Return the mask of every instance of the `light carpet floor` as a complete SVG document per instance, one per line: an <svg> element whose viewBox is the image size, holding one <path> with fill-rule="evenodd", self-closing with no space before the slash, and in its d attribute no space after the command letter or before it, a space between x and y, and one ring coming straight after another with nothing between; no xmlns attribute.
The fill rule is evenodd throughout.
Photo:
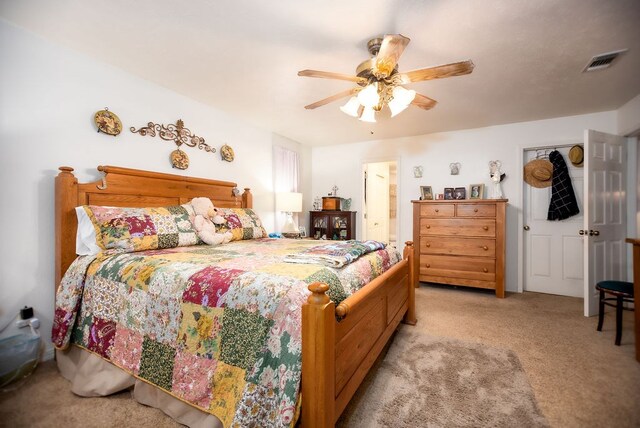
<svg viewBox="0 0 640 428"><path fill-rule="evenodd" d="M582 317L582 300L534 293L511 294L505 299L498 299L490 292L470 289L422 285L417 291L418 326L405 328L428 335L479 343L489 347L510 350L517 356L533 390L540 409L552 427L640 427L640 364L634 360L633 312L625 312L622 346L614 346L615 320L611 312L607 313L603 332L595 332L597 319ZM0 394L0 426L15 427L90 427L135 426L173 427L179 426L160 411L137 404L127 391L108 398L79 398L70 393L68 382L58 375L53 362L43 363L18 389ZM356 393L360 395L367 393L364 387ZM358 396L351 403L357 405Z"/></svg>
<svg viewBox="0 0 640 428"><path fill-rule="evenodd" d="M444 427L449 426L474 428L479 427L518 427L545 428L549 426L538 407L531 387L516 355L511 351L489 347L483 344L428 335L410 326L402 326L393 339L393 344L361 385L360 391L338 421L337 427L364 428L380 427L389 428Z"/></svg>

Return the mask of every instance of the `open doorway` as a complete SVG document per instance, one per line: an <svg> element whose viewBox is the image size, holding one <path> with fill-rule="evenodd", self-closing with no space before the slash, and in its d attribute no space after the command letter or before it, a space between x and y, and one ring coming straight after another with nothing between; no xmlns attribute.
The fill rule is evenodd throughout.
<svg viewBox="0 0 640 428"><path fill-rule="evenodd" d="M364 199L362 221L362 235L365 240L371 239L397 246L397 236L397 165L396 161L368 163L363 165L363 179Z"/></svg>

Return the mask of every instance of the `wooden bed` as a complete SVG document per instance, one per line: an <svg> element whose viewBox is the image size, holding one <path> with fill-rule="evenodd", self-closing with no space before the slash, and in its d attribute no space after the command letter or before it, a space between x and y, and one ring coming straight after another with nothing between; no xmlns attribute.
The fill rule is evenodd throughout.
<svg viewBox="0 0 640 428"><path fill-rule="evenodd" d="M414 253L413 242L406 242L403 260L335 307L327 295L328 285L315 282L307 287L312 292L302 310L302 413L300 423L305 427L326 427L333 426L400 322L416 325L414 288L417 284L413 261ZM208 196L218 207L239 207L252 208L252 195L247 187L240 196L235 183L110 166L99 166L97 170L105 174L101 181L79 184L70 167L61 167L55 180L56 278L56 290L64 273L76 257L75 248L77 222L74 207L86 204L131 207L147 207L183 204L198 196Z"/></svg>

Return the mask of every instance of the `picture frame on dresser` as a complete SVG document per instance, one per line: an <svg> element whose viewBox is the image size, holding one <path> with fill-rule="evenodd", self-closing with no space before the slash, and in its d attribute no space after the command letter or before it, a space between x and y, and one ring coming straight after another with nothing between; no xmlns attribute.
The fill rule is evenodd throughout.
<svg viewBox="0 0 640 428"><path fill-rule="evenodd" d="M483 199L484 191L484 185L485 184L482 183L478 184L470 184L469 187L469 199Z"/></svg>
<svg viewBox="0 0 640 428"><path fill-rule="evenodd" d="M432 187L430 186L420 186L421 194L420 200L433 200L433 196Z"/></svg>
<svg viewBox="0 0 640 428"><path fill-rule="evenodd" d="M453 199L459 200L463 200L466 199L466 188L464 187L456 187L454 190L454 195Z"/></svg>
<svg viewBox="0 0 640 428"><path fill-rule="evenodd" d="M447 200L453 200L454 198L454 188L450 187L445 187L444 190L444 199Z"/></svg>

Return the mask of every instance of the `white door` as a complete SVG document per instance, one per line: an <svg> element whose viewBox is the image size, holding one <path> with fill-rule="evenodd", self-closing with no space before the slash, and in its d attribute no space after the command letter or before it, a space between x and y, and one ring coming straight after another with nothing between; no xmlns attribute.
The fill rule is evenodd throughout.
<svg viewBox="0 0 640 428"><path fill-rule="evenodd" d="M572 166L568 158L569 147L556 148L562 154L568 167L574 191L581 213L561 221L548 221L547 217L551 196L551 187L536 188L524 182L524 202L523 215L525 228L524 235L524 263L525 267L524 290L575 297L583 297L584 288L583 261L583 240L579 233L583 226L584 168ZM551 152L555 147L550 147L546 150L538 151L533 150L525 152L524 164L540 155Z"/></svg>
<svg viewBox="0 0 640 428"><path fill-rule="evenodd" d="M366 166L365 206L364 213L366 221L364 230L365 232L365 239L370 239L388 243L389 241L389 162L380 162L378 163L371 163Z"/></svg>
<svg viewBox="0 0 640 428"><path fill-rule="evenodd" d="M624 280L626 276L626 253L625 246L626 224L626 161L625 138L591 130L586 130L584 138L585 153L585 168L587 172L585 179L585 188L588 195L588 202L585 206L584 229L586 233L583 239L584 249L585 276L584 287L584 315L589 317L598 313L598 294L595 288L596 283L603 280Z"/></svg>

